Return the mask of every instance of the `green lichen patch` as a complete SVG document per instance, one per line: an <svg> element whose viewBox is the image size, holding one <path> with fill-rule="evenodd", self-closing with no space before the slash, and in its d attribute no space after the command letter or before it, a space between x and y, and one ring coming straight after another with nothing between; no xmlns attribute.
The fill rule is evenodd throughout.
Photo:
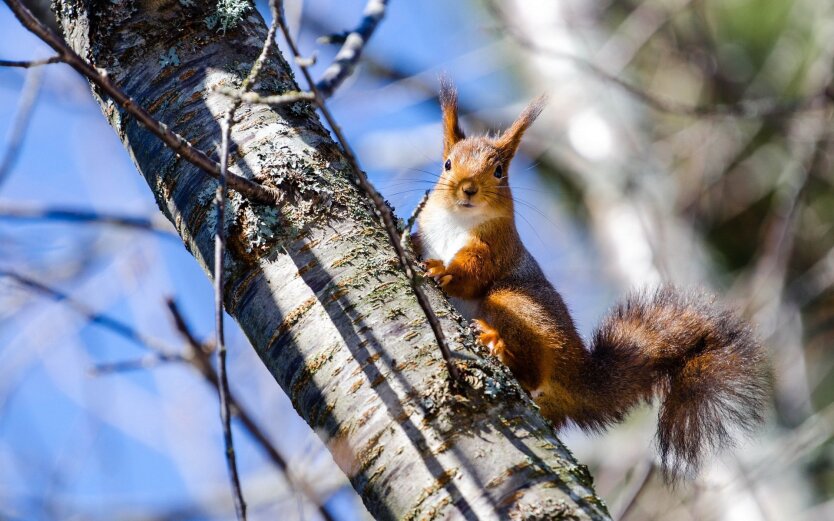
<svg viewBox="0 0 834 521"><path fill-rule="evenodd" d="M252 5L245 0L218 0L216 11L204 19L205 26L211 30L217 28L218 33L225 34L227 30L233 29L242 21L245 14L252 9Z"/></svg>
<svg viewBox="0 0 834 521"><path fill-rule="evenodd" d="M164 68L170 66L180 66L180 59L175 48L171 47L164 53L159 57L159 62L160 66Z"/></svg>

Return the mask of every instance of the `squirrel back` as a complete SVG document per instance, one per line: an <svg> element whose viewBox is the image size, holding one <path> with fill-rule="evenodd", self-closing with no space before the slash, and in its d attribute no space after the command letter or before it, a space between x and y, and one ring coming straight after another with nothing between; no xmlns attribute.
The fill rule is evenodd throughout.
<svg viewBox="0 0 834 521"><path fill-rule="evenodd" d="M769 392L769 369L763 350L745 323L701 294L682 292L669 286L629 296L604 319L586 349L565 304L521 242L515 226L512 196L508 182L509 165L523 134L543 108L543 98L533 101L507 131L495 138L484 137L466 138L458 123L456 91L444 81L441 91L444 137L444 170L419 219L418 242L426 270L473 321L480 340L506 365L557 428L569 422L596 431L622 420L633 407L660 398L657 438L664 474L669 479L696 473L706 453L731 445L733 430L749 431L761 423Z"/></svg>

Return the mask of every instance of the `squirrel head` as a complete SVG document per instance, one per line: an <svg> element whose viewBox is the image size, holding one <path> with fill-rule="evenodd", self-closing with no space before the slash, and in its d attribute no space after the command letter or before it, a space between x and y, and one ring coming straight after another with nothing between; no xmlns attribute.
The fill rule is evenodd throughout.
<svg viewBox="0 0 834 521"><path fill-rule="evenodd" d="M443 162L442 173L435 189L436 195L450 210L471 213L486 210L494 217L496 213L512 216L513 208L508 182L509 165L518 148L522 135L542 111L546 101L545 96L541 96L532 101L510 127L497 137L481 136L467 138L460 128L457 111L457 94L453 86L445 79L441 79L440 101L443 121Z"/></svg>

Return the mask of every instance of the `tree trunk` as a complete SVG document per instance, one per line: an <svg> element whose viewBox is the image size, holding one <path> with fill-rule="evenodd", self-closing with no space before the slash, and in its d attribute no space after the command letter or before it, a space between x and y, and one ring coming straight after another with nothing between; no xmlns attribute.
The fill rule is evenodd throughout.
<svg viewBox="0 0 834 521"><path fill-rule="evenodd" d="M461 396L451 392L447 372L434 339L370 203L354 182L354 174L309 104L300 102L278 108L242 105L232 132L231 171L281 190L287 201L280 209L250 202L231 192L226 213L228 234L224 296L225 304L302 417L322 438L376 519L608 519L606 508L594 494L588 469L578 464L502 366L482 357L464 323L435 288L426 288L467 379L468 387ZM208 27L216 7L184 0L61 1L58 15L66 40L150 112L203 151L214 151L220 135L218 123L230 101L211 91L214 86L238 86L260 50L267 29L254 9L224 34ZM103 111L152 190L162 211L175 225L187 247L208 273L211 269L216 212L213 204L216 182L172 152L111 101L96 94ZM258 91L277 93L298 89L287 62L275 51L262 71Z"/></svg>

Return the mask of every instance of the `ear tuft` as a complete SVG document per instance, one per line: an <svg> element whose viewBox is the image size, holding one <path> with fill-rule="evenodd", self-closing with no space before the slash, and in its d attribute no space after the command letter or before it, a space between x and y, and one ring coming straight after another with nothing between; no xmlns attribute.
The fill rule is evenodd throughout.
<svg viewBox="0 0 834 521"><path fill-rule="evenodd" d="M443 121L443 158L447 157L455 143L465 138L464 134L460 127L458 117L458 102L457 93L450 79L444 75L440 76L440 86L439 99L442 111Z"/></svg>
<svg viewBox="0 0 834 521"><path fill-rule="evenodd" d="M542 94L529 103L511 126L496 140L496 144L500 150L504 160L508 161L514 156L520 143L522 135L532 124L541 113L546 105L548 99L546 94Z"/></svg>

